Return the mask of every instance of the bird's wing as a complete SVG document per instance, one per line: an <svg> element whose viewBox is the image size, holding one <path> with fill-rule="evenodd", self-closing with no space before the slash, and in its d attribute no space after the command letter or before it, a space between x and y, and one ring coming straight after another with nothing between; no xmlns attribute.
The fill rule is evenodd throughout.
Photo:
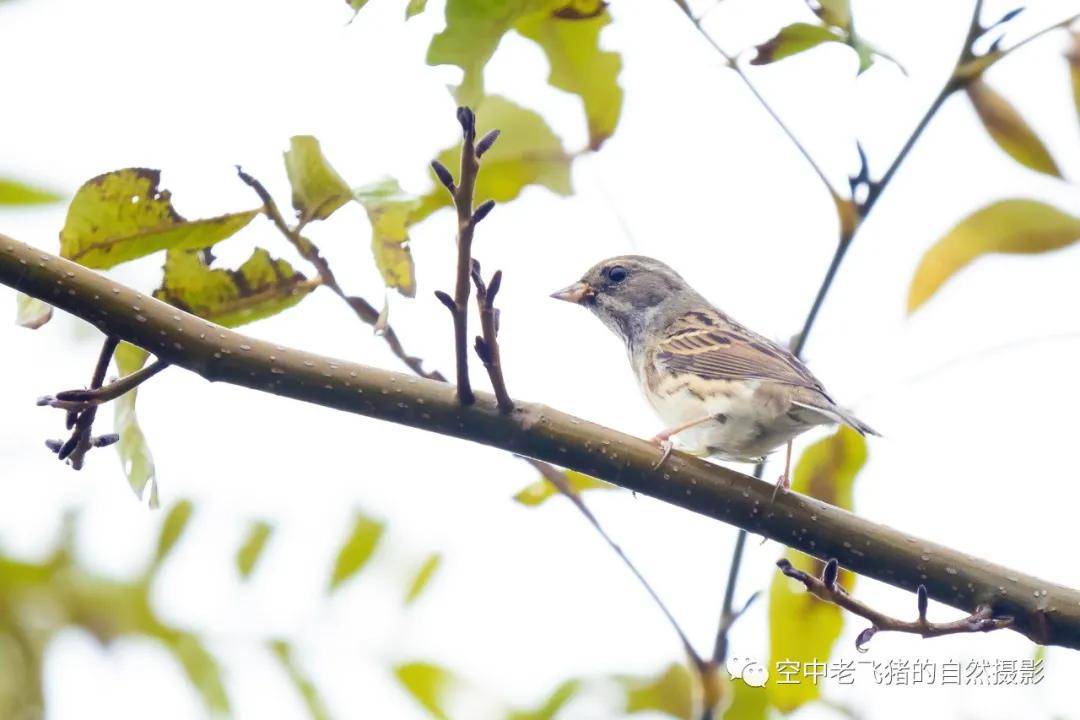
<svg viewBox="0 0 1080 720"><path fill-rule="evenodd" d="M831 400L820 383L796 357L786 349L738 324L718 311L711 309L686 312L670 325L658 345L654 356L658 365L669 372L693 374L706 380L736 381L745 380L767 380L805 388L821 394L831 405Z"/></svg>

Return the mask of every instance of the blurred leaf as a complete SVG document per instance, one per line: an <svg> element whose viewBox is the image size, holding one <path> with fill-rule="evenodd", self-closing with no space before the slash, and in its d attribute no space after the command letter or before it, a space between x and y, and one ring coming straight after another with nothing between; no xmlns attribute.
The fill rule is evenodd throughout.
<svg viewBox="0 0 1080 720"><path fill-rule="evenodd" d="M286 672L290 680L301 696L312 720L329 720L330 716L323 700L310 678L301 671L294 658L292 646L285 641L275 640L270 645L272 651L279 661Z"/></svg>
<svg viewBox="0 0 1080 720"><path fill-rule="evenodd" d="M980 78L976 78L966 85L966 91L981 122L997 145L1019 163L1031 169L1056 177L1061 177L1060 170L1046 147L1014 107Z"/></svg>
<svg viewBox="0 0 1080 720"><path fill-rule="evenodd" d="M256 248L250 257L238 270L210 269L198 252L174 250L167 254L161 288L154 291L154 297L223 326L234 327L274 315L297 304L317 286L284 260L275 260L263 248Z"/></svg>
<svg viewBox="0 0 1080 720"><path fill-rule="evenodd" d="M808 50L826 42L845 42L845 38L826 27L807 23L794 23L784 27L772 38L756 47L757 54L749 63L753 65L762 65L772 63Z"/></svg>
<svg viewBox="0 0 1080 720"><path fill-rule="evenodd" d="M503 203L514 199L529 185L542 185L558 195L569 195L572 191L570 176L571 157L564 150L561 142L539 114L497 96L488 96L477 110L478 138L493 128L502 131L496 143L484 156L475 188L476 204L488 199ZM451 203L449 195L431 171L433 189L421 198L420 204L410 222L417 223L431 213ZM444 165L451 168L459 166L460 143L441 152L437 159Z"/></svg>
<svg viewBox="0 0 1080 720"><path fill-rule="evenodd" d="M963 219L924 253L910 284L907 307L909 313L913 312L929 299L953 275L981 255L992 253L1025 254L1045 252L1062 248L1080 239L1080 218L1070 215L1042 202L1026 199L1009 199L996 202L977 211Z"/></svg>
<svg viewBox="0 0 1080 720"><path fill-rule="evenodd" d="M17 296L17 306L16 321L17 325L30 329L37 329L44 325L52 318L53 310L52 306L42 301L20 292Z"/></svg>
<svg viewBox="0 0 1080 720"><path fill-rule="evenodd" d="M1072 34L1073 45L1070 51L1066 55L1069 64L1074 103L1077 111L1078 117L1080 117L1080 30Z"/></svg>
<svg viewBox="0 0 1080 720"><path fill-rule="evenodd" d="M519 33L537 43L545 53L550 66L548 81L552 86L577 95L582 100L588 124L590 148L596 150L613 134L622 109L623 93L617 81L621 66L620 54L600 49L600 32L612 21L604 0L580 0L555 9L549 9L523 17L515 26Z"/></svg>
<svg viewBox="0 0 1080 720"><path fill-rule="evenodd" d="M768 718L769 697L767 687L755 687L741 681L735 682L730 682L732 698L731 704L723 714L723 720L764 720Z"/></svg>
<svg viewBox="0 0 1080 720"><path fill-rule="evenodd" d="M355 198L366 209L372 229L372 248L377 266L387 286L395 288L407 297L414 297L416 289L413 259L408 244L408 228L412 215L419 206L419 199L404 193L396 180L388 179L356 190Z"/></svg>
<svg viewBox="0 0 1080 720"><path fill-rule="evenodd" d="M581 681L574 679L570 679L561 683L543 703L538 709L530 711L521 711L515 710L508 713L505 720L553 720L569 701L577 694L581 687Z"/></svg>
<svg viewBox="0 0 1080 720"><path fill-rule="evenodd" d="M514 495L513 500L527 506L537 506L543 503L551 497L559 494L559 490L546 478L542 477L533 483L527 486ZM614 489L616 486L583 473L571 470L563 471L569 488L579 494L583 491L597 489L607 490Z"/></svg>
<svg viewBox="0 0 1080 720"><path fill-rule="evenodd" d="M62 196L46 190L39 189L11 179L0 178L0 206L19 206L45 204L51 203L61 200Z"/></svg>
<svg viewBox="0 0 1080 720"><path fill-rule="evenodd" d="M420 566L413 578L407 591L404 601L404 605L411 605L420 595L425 589L441 565L441 555L438 553L431 553Z"/></svg>
<svg viewBox="0 0 1080 720"><path fill-rule="evenodd" d="M811 661L827 663L832 648L842 629L843 621L842 611L838 606L819 600L779 572L775 572L771 583L769 599L770 648L769 670L778 669L785 660L798 662L799 671ZM792 490L848 510L853 507L853 484L867 457L866 439L850 428L842 425L834 434L814 443L804 451L794 469ZM771 704L785 714L818 697L820 690L818 685L808 680L792 684L777 682L775 678L766 686ZM824 566L820 561L793 550L787 550L784 555L794 566L819 577ZM850 592L854 584L855 575L841 569L838 582Z"/></svg>
<svg viewBox="0 0 1080 720"><path fill-rule="evenodd" d="M690 720L693 706L692 681L688 669L683 665L672 663L658 677L627 677L619 679L626 692L625 713L630 714L651 711L662 713L677 718Z"/></svg>
<svg viewBox="0 0 1080 720"><path fill-rule="evenodd" d="M243 542L237 553L236 560L237 569L242 578L246 579L250 576L264 549L272 533L273 529L271 525L264 521L254 521L250 526Z"/></svg>
<svg viewBox="0 0 1080 720"><path fill-rule="evenodd" d="M201 697L208 711L212 713L229 714L230 704L224 686L221 669L216 660L195 636L187 633L178 633L166 639L169 648L183 667L189 680Z"/></svg>
<svg viewBox="0 0 1080 720"><path fill-rule="evenodd" d="M396 666L394 672L399 682L428 713L437 720L450 720L443 706L447 695L459 682L446 668L427 662L414 662Z"/></svg>
<svg viewBox="0 0 1080 720"><path fill-rule="evenodd" d="M329 586L331 592L362 569L368 561L375 550L385 529L385 524L361 513L357 512L352 531L338 554Z"/></svg>
<svg viewBox="0 0 1080 720"><path fill-rule="evenodd" d="M415 16L422 13L426 8L427 0L409 0L406 10L406 20L410 19Z"/></svg>
<svg viewBox="0 0 1080 720"><path fill-rule="evenodd" d="M850 0L809 0L808 4L813 12L826 24L837 27L845 31L850 31L852 17L851 13Z"/></svg>
<svg viewBox="0 0 1080 720"><path fill-rule="evenodd" d="M348 185L329 163L323 154L318 140L311 136L293 136L290 140L290 149L284 153L287 174L292 188L292 203L302 223L325 219L351 199L353 195ZM353 4L354 9L359 10L365 3Z"/></svg>
<svg viewBox="0 0 1080 720"><path fill-rule="evenodd" d="M181 537L189 522L193 511L193 506L190 500L181 500L170 508L163 521L160 532L154 560L159 563L165 559L170 554Z"/></svg>
<svg viewBox="0 0 1080 720"><path fill-rule="evenodd" d="M138 390L133 389L113 402L114 410L114 430L121 436L117 446L123 469L134 492L141 500L145 497L144 493L149 485L151 507L157 507L156 473L153 459L135 415L135 406ZM125 376L141 368L145 363L148 356L148 352L123 341L117 348L114 358L120 375Z"/></svg>
<svg viewBox="0 0 1080 720"><path fill-rule="evenodd" d="M199 249L209 247L235 233L249 223L261 211L255 210L188 222L173 209L170 192L159 189L160 171L141 168L129 168L104 174L87 181L78 191L70 204L64 227L60 234L62 256L74 260L87 267L104 269L165 249Z"/></svg>

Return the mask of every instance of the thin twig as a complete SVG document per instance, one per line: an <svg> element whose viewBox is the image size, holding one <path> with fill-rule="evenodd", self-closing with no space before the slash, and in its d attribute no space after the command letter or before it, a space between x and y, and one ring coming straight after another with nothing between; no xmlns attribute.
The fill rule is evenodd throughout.
<svg viewBox="0 0 1080 720"><path fill-rule="evenodd" d="M924 584L917 587L917 600L918 618L912 622L894 618L872 608L851 596L837 581L839 566L837 559L830 559L824 566L821 579L795 567L785 558L776 563L783 574L801 582L811 594L823 601L832 603L870 622L871 626L860 633L856 639L856 648L861 652L865 652L867 643L878 632L898 632L915 634L928 638L961 633L986 632L1006 628L1013 624L1014 618L1007 616L995 616L991 605L981 605L967 616L958 620L944 623L934 623L927 620L928 593Z"/></svg>
<svg viewBox="0 0 1080 720"><path fill-rule="evenodd" d="M499 312L494 305L495 298L501 285L502 271L496 271L487 285L483 281L479 263L473 260L472 279L476 289L476 296L480 314L482 336L475 337L475 351L486 369L501 413L508 414L513 410L514 404L508 393L502 369L498 339Z"/></svg>
<svg viewBox="0 0 1080 720"><path fill-rule="evenodd" d="M348 304L361 321L374 327L378 319L378 312L365 298L347 295L338 282L328 263L317 246L301 233L308 220L300 219L294 227L290 227L273 198L259 180L237 167L238 177L253 189L263 203L264 213L295 248L299 254L315 268L323 285L328 287ZM393 328L388 325L381 334L392 353L416 374L434 380L445 381L445 377L437 371L426 371L423 367L423 360L406 352Z"/></svg>
<svg viewBox="0 0 1080 720"><path fill-rule="evenodd" d="M108 443L96 442L91 433L97 410L96 406L91 406L82 410L69 409L67 415L67 426L73 430L68 440L62 444L51 441L46 443L49 448L55 452L60 460L69 460L72 468L78 470L82 469L86 453L92 448ZM108 334L103 343L91 380L91 389L96 390L102 386L109 364L120 341L118 337Z"/></svg>
<svg viewBox="0 0 1080 720"><path fill-rule="evenodd" d="M109 384L90 389L84 389L61 391L53 397L42 397L38 402L39 407L45 405L70 411L81 412L108 402L120 397L149 379L169 366L168 362L159 359Z"/></svg>

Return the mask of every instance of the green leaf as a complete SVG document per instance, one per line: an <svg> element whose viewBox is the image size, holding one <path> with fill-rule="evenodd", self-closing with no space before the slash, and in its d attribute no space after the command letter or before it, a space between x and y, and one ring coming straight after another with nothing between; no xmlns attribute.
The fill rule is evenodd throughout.
<svg viewBox="0 0 1080 720"><path fill-rule="evenodd" d="M65 224L60 234L62 256L74 260L87 267L104 269L165 249L200 249L209 247L237 232L249 223L261 210L254 210L188 222L173 209L170 192L159 189L160 171L141 168L129 168L101 175L90 180L81 187L70 204Z"/></svg>
<svg viewBox="0 0 1080 720"><path fill-rule="evenodd" d="M222 678L222 671L216 660L195 636L188 633L178 633L166 639L168 647L183 667L189 680L201 697L208 711L212 714L229 714L230 705Z"/></svg>
<svg viewBox="0 0 1080 720"><path fill-rule="evenodd" d="M20 292L17 296L17 304L16 321L17 325L30 329L37 329L44 325L52 318L53 310L52 306L42 301Z"/></svg>
<svg viewBox="0 0 1080 720"><path fill-rule="evenodd" d="M551 497L559 494L559 490L546 478L541 478L522 489L514 495L513 499L521 504L532 507L542 504ZM598 489L605 490L613 490L616 486L583 473L566 469L563 473L569 488L579 495L582 491Z"/></svg>
<svg viewBox="0 0 1080 720"><path fill-rule="evenodd" d="M293 650L290 644L281 640L275 640L270 643L271 650L286 672L290 680L301 696L312 720L329 720L330 715L320 694L309 677L303 673L293 656Z"/></svg>
<svg viewBox="0 0 1080 720"><path fill-rule="evenodd" d="M413 662L395 666L394 671L397 679L409 694L436 720L450 720L444 708L447 696L458 684L457 679L445 668L429 662Z"/></svg>
<svg viewBox="0 0 1080 720"><path fill-rule="evenodd" d="M569 195L572 191L570 176L571 156L566 153L561 142L540 115L498 96L489 96L477 110L478 137L493 129L502 131L493 147L484 155L475 188L476 204L488 199L503 203L515 199L528 185L540 185L559 195ZM449 195L431 171L433 189L423 196L410 221L415 224L434 211L451 204ZM438 154L438 160L448 168L458 167L461 148L460 143Z"/></svg>
<svg viewBox="0 0 1080 720"><path fill-rule="evenodd" d="M526 711L514 710L506 714L506 720L553 720L564 707L581 689L581 680L571 679L560 683L538 709Z"/></svg>
<svg viewBox="0 0 1080 720"><path fill-rule="evenodd" d="M731 690L732 699L730 704L722 716L724 720L766 720L769 716L768 710L769 706L768 690L764 687L755 687L745 682L730 682L729 686Z"/></svg>
<svg viewBox="0 0 1080 720"><path fill-rule="evenodd" d="M816 0L816 7L811 1L811 9L825 24L840 28L846 32L850 30L852 17L850 4L850 0Z"/></svg>
<svg viewBox="0 0 1080 720"><path fill-rule="evenodd" d="M612 21L605 2L598 0L586 0L522 17L514 26L519 33L537 43L545 53L550 66L549 82L552 86L577 95L583 103L588 124L591 149L598 150L605 140L613 134L620 116L623 99L623 92L617 81L621 68L621 59L618 53L600 50L600 33Z"/></svg>
<svg viewBox="0 0 1080 720"><path fill-rule="evenodd" d="M193 505L190 500L182 500L177 502L169 509L162 523L155 555L155 560L158 564L165 559L172 551L180 539L188 524L193 513Z"/></svg>
<svg viewBox="0 0 1080 720"><path fill-rule="evenodd" d="M285 260L273 259L265 249L257 248L238 270L212 269L207 266L199 252L176 250L167 253L162 286L154 292L154 297L225 327L235 327L274 315L297 304L318 285L298 272Z"/></svg>
<svg viewBox="0 0 1080 720"><path fill-rule="evenodd" d="M772 63L808 50L826 42L838 42L845 43L845 37L826 27L805 23L794 23L784 27L772 38L756 47L757 54L749 63L753 65L762 65Z"/></svg>
<svg viewBox="0 0 1080 720"><path fill-rule="evenodd" d="M420 595L426 588L432 578L440 567L442 559L440 553L431 553L419 567L410 583L403 603L407 606L415 602Z"/></svg>
<svg viewBox="0 0 1080 720"><path fill-rule="evenodd" d="M1019 163L1033 170L1061 178L1060 170L1045 145L1014 107L980 78L977 78L967 84L966 91L981 122L997 145Z"/></svg>
<svg viewBox="0 0 1080 720"><path fill-rule="evenodd" d="M422 13L426 8L427 0L409 0L406 9L406 20L410 19L415 16Z"/></svg>
<svg viewBox="0 0 1080 720"><path fill-rule="evenodd" d="M264 521L254 521L250 526L243 542L237 553L236 560L237 569L242 578L246 579L251 575L272 533L273 529L271 525Z"/></svg>
<svg viewBox="0 0 1080 720"><path fill-rule="evenodd" d="M414 297L416 290L414 264L408 244L408 227L412 217L420 203L418 199L403 192L396 180L389 179L355 190L355 199L366 209L372 229L372 249L377 266L387 286L394 288L407 297Z"/></svg>
<svg viewBox="0 0 1080 720"><path fill-rule="evenodd" d="M357 512L351 533L342 547L339 551L329 586L330 591L337 589L340 585L360 571L367 563L377 547L385 529L385 523L371 518L360 512Z"/></svg>
<svg viewBox="0 0 1080 720"><path fill-rule="evenodd" d="M689 672L684 665L672 663L657 677L627 677L619 679L625 690L625 713L630 714L652 711L662 713L675 718L690 719L693 707L692 680Z"/></svg>
<svg viewBox="0 0 1080 720"><path fill-rule="evenodd" d="M843 621L842 611L838 606L819 600L779 572L775 572L769 591L770 659L767 667L771 670L782 666L777 663L796 661L800 670L812 661L827 663L832 648L842 629ZM848 510L853 507L853 487L856 476L866 462L867 454L865 439L851 428L842 425L836 433L813 444L804 451L794 470L792 490ZM818 697L820 689L815 683L808 681L791 684L774 682L766 685L771 705L787 713ZM785 556L794 566L819 577L824 566L820 561L792 550L787 550ZM841 569L838 582L850 593L856 576Z"/></svg>
<svg viewBox="0 0 1080 720"><path fill-rule="evenodd" d="M0 206L16 206L35 205L52 203L61 200L61 196L50 191L39 189L11 179L0 178Z"/></svg>
<svg viewBox="0 0 1080 720"><path fill-rule="evenodd" d="M553 0L447 0L445 11L446 28L432 38L426 60L429 65L455 64L464 71L462 84L454 91L459 104L476 106L483 97L483 70L504 35L518 19L525 15L555 7Z"/></svg>
<svg viewBox="0 0 1080 720"><path fill-rule="evenodd" d="M1080 31L1072 33L1073 44L1072 48L1066 55L1069 65L1074 104L1079 118L1080 118Z"/></svg>
<svg viewBox="0 0 1080 720"><path fill-rule="evenodd" d="M117 446L123 469L130 485L138 498L143 499L149 485L149 503L151 507L157 507L157 493L155 468L152 456L135 414L135 406L138 390L133 389L113 402L114 408L114 429L121 436ZM148 354L145 350L125 342L119 345L114 356L118 371L121 376L126 376L139 369L145 364Z"/></svg>
<svg viewBox="0 0 1080 720"><path fill-rule="evenodd" d="M1008 199L996 202L973 213L962 220L932 246L922 257L910 284L907 307L909 313L913 312L934 295L937 290L957 272L982 255L991 253L1028 254L1040 253L1062 248L1080 239L1080 219L1039 201L1027 199Z"/></svg>
<svg viewBox="0 0 1080 720"><path fill-rule="evenodd" d="M318 140L311 136L295 136L290 139L290 149L284 153L286 169L292 189L292 203L302 223L325 219L351 199L352 195L349 186L329 163L323 154ZM352 5L358 11L364 5L363 1L358 5Z"/></svg>

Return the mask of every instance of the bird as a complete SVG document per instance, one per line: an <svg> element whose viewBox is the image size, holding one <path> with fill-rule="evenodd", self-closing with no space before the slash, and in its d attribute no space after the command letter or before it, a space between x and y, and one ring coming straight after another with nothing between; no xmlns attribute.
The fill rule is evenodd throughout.
<svg viewBox="0 0 1080 720"><path fill-rule="evenodd" d="M792 439L818 425L845 424L863 435L879 435L876 431L836 403L803 362L783 346L743 326L709 302L672 269L659 260L639 255L624 255L602 260L587 271L579 280L550 297L584 306L625 342L628 357L643 394L667 428L651 439L664 451L655 467L667 460L675 435L688 453L729 461L757 463L782 446L787 445L785 468L777 483L777 490L789 488Z"/></svg>

